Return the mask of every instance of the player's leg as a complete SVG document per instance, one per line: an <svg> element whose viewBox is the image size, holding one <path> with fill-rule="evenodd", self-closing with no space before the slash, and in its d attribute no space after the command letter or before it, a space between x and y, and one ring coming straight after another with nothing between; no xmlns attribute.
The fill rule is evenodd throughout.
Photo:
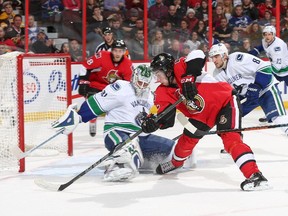
<svg viewBox="0 0 288 216"><path fill-rule="evenodd" d="M241 189L246 190L250 189L252 190L256 188L259 189L265 189L269 187L267 179L263 176L258 167L255 160L253 151L251 149L247 144L243 143L243 141L240 133L221 133L220 136L222 140L225 149L232 157L234 161L241 171L246 178L246 179L241 185ZM241 128L241 113L239 109L240 103L234 95L229 103L222 109L218 115L217 122L217 130L221 130L237 128Z"/></svg>
<svg viewBox="0 0 288 216"><path fill-rule="evenodd" d="M106 170L104 176L104 181L123 181L131 179L135 177L139 174L139 169L142 165L144 160L141 149L138 142L138 139L134 139L131 143L126 144L123 148L119 150L109 157L106 161L101 164L102 166L106 166ZM105 146L109 151L113 151L115 145L127 139L128 139L129 134L121 131L110 131L105 137Z"/></svg>
<svg viewBox="0 0 288 216"><path fill-rule="evenodd" d="M269 122L272 122L276 124L284 124L288 122L288 115L287 117L286 112L281 95L277 86L278 85L274 85L271 89L263 94L259 99L259 103L265 114ZM286 134L284 135L288 135L288 127L281 127L281 130Z"/></svg>

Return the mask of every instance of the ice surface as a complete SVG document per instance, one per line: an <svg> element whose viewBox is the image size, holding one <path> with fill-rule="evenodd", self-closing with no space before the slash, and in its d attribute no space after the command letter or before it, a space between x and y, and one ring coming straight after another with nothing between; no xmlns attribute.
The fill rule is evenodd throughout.
<svg viewBox="0 0 288 216"><path fill-rule="evenodd" d="M129 182L117 183L106 183L102 181L103 171L96 168L61 192L52 192L41 188L34 184L34 179L40 178L58 184L66 183L107 153L103 145L102 134L103 118L98 119L98 134L94 138L89 135L88 129L89 125L85 124L79 126L74 133L74 157L68 157L64 154L52 157L26 157L26 173L0 173L0 192L1 206L0 211L2 216L76 216L137 215L150 216L159 215L164 216L168 215L195 216L271 216L283 216L288 214L288 137L283 136L280 129L261 130L244 132L244 140L253 150L260 169L273 187L270 191L246 192L240 190L240 183L245 179L231 159L221 159L219 153L222 146L220 138L216 135L209 135L203 138L197 147L197 167L192 169L183 169L178 172L171 173L161 176L150 173L141 175ZM244 118L243 127L259 125L258 118L262 116L262 111L255 111L248 116ZM180 134L183 128L178 123L174 128L156 132L157 134L172 138Z"/></svg>

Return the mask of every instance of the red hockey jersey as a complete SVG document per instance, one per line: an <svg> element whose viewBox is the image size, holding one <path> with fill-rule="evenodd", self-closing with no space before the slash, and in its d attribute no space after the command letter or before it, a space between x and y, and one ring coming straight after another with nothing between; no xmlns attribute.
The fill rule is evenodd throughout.
<svg viewBox="0 0 288 216"><path fill-rule="evenodd" d="M92 69L91 73L89 77L90 85L90 87L95 88L99 90L103 90L107 85L112 83L119 79L130 81L131 79L133 69L131 60L130 60L126 57L124 57L122 61L119 63L115 63L112 61L111 52L105 51L100 51L93 56L89 58L85 63L84 61L84 67L87 69Z"/></svg>

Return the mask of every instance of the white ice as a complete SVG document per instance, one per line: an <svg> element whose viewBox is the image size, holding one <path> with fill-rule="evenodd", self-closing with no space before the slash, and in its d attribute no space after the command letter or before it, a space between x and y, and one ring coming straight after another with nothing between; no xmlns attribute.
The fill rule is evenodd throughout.
<svg viewBox="0 0 288 216"><path fill-rule="evenodd" d="M203 138L197 147L197 167L192 169L183 169L178 172L171 173L161 176L154 174L141 174L131 182L117 183L106 183L102 181L103 171L96 168L91 171L61 192L54 192L43 189L34 184L35 179L42 179L59 184L66 183L107 153L103 145L102 134L103 118L98 119L98 134L93 139L88 133L88 124L80 125L74 133L74 157L68 157L63 154L52 157L26 157L26 173L1 173L0 178L0 216L93 216L119 215L156 216L178 215L185 216L270 216L283 216L288 214L288 138L283 135L280 129L270 129L244 132L244 140L253 150L260 169L273 187L271 190L252 192L245 192L240 189L240 184L244 178L238 168L230 158L221 159L219 153L222 146L220 138L216 135L209 135ZM259 109L243 119L243 127L259 125L258 118L264 114ZM178 122L173 129L158 131L157 134L172 138L180 134L183 128Z"/></svg>

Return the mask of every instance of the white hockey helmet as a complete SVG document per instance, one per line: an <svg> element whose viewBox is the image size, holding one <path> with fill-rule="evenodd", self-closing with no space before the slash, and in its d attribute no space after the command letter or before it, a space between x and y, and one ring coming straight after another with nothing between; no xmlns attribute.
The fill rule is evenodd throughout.
<svg viewBox="0 0 288 216"><path fill-rule="evenodd" d="M142 92L147 90L150 86L150 82L152 81L153 74L152 76L152 70L146 65L143 64L139 65L134 69L132 77L132 85L133 85L135 89L137 94L141 94Z"/></svg>
<svg viewBox="0 0 288 216"><path fill-rule="evenodd" d="M269 32L267 33L272 33L272 34L275 38L276 34L276 30L274 26L270 25L269 26L265 26L262 32L262 34L266 33Z"/></svg>
<svg viewBox="0 0 288 216"><path fill-rule="evenodd" d="M209 53L209 57L212 57L219 54L220 55L221 55L223 59L225 53L228 57L228 50L224 44L223 43L219 43L214 45L210 48Z"/></svg>

